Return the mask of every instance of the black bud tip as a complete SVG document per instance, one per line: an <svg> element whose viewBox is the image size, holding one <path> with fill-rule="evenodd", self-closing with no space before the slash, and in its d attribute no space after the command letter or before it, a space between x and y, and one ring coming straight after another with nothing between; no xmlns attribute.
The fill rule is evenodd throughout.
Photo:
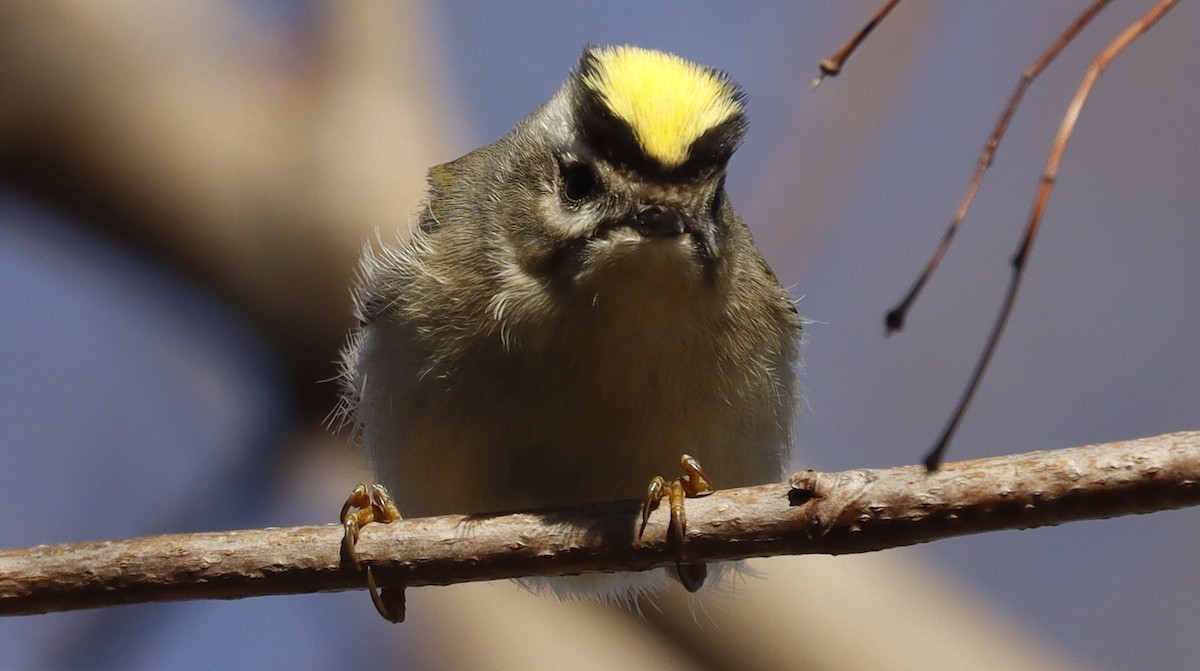
<svg viewBox="0 0 1200 671"><path fill-rule="evenodd" d="M940 467L942 455L937 449L925 457L924 463L927 473L933 473L938 471Z"/></svg>

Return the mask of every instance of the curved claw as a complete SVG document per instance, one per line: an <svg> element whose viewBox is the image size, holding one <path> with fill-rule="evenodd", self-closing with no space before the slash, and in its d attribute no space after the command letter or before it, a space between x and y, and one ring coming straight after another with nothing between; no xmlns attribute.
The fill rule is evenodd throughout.
<svg viewBox="0 0 1200 671"><path fill-rule="evenodd" d="M685 473L679 480L688 497L695 498L705 496L715 491L715 487L704 472L698 460L687 454L682 454L680 462Z"/></svg>
<svg viewBox="0 0 1200 671"><path fill-rule="evenodd" d="M366 484L358 484L343 504L339 516L344 528L341 550L343 557L348 560L356 570L361 570L356 548L362 525L371 522L370 497Z"/></svg>
<svg viewBox="0 0 1200 671"><path fill-rule="evenodd" d="M389 493L383 485L376 484L369 487L360 483L352 492L342 507L340 517L344 530L341 546L342 555L357 570L363 570L356 548L362 527L373 522L388 523L402 518ZM374 605L381 616L392 622L403 622L405 615L405 597L403 587L377 588L372 568L366 565L367 584Z"/></svg>
<svg viewBox="0 0 1200 671"><path fill-rule="evenodd" d="M361 566L357 554L356 546L359 536L360 528L358 523L352 519L343 519L344 533L341 546L342 556L350 561L351 565L357 570L361 570Z"/></svg>
<svg viewBox="0 0 1200 671"><path fill-rule="evenodd" d="M668 539L674 545L677 558L677 573L680 581L689 592L695 592L703 586L708 571L703 563L686 563L686 521L685 498L706 496L716 489L704 473L698 460L684 453L679 461L685 473L680 477L669 482L661 476L656 476L651 480L642 509L642 522L638 538L643 535L651 513L664 498L668 500L670 515Z"/></svg>
<svg viewBox="0 0 1200 671"><path fill-rule="evenodd" d="M697 592L703 585L707 576L707 568L705 564L699 563L694 564L680 563L676 564L678 578L687 591L691 593Z"/></svg>
<svg viewBox="0 0 1200 671"><path fill-rule="evenodd" d="M651 513L657 506L660 500L667 495L666 491L668 486L666 480L661 476L655 476L649 484L642 508L642 523L639 532L639 539L641 538L647 525Z"/></svg>
<svg viewBox="0 0 1200 671"><path fill-rule="evenodd" d="M388 587L381 590L377 587L372 569L369 565L366 569L368 588L372 601L378 613L385 619L393 623L400 623L405 620L406 610L406 600L404 587Z"/></svg>
<svg viewBox="0 0 1200 671"><path fill-rule="evenodd" d="M677 556L681 560L686 560L686 552L684 543L686 528L686 513L685 504L686 492L681 479L671 482L667 495L670 511L669 539L676 545Z"/></svg>

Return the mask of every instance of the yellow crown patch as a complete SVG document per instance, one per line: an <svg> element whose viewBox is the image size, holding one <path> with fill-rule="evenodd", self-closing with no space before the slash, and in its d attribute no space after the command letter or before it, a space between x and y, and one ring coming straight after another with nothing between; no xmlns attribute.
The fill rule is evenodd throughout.
<svg viewBox="0 0 1200 671"><path fill-rule="evenodd" d="M678 166L685 162L692 144L709 130L742 113L739 89L717 71L691 62L672 54L629 46L617 46L590 51L594 67L584 74L583 83L597 95L614 115L628 124L643 151L669 168Z"/></svg>

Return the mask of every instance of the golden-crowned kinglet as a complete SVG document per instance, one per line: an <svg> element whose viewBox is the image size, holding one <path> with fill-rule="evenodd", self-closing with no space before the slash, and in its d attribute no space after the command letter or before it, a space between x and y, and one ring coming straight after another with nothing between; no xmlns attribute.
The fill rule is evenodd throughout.
<svg viewBox="0 0 1200 671"><path fill-rule="evenodd" d="M622 46L589 48L559 91L502 139L429 171L430 194L406 243L365 253L356 304L361 324L344 353L345 393L380 482L391 490L400 512L408 516L512 510L638 497L655 474L677 472L682 453L692 453L720 486L741 486L777 480L788 448L797 388L794 378L801 327L796 308L752 242L750 233L724 193L726 164L746 130L742 91L723 73L663 52ZM654 571L615 580L584 576L548 582L560 593L626 598L667 583L670 572Z"/></svg>

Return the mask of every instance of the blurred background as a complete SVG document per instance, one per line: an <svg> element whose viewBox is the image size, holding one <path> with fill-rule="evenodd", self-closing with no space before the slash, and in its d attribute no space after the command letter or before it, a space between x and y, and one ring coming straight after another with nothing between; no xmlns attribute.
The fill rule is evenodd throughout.
<svg viewBox="0 0 1200 671"><path fill-rule="evenodd" d="M1121 3L1108 9L1028 92L961 235L901 334L884 339L882 316L906 291L954 212L976 159L1017 78L1087 3L902 3L836 79L808 91L818 63L868 20L877 2L793 3L335 2L268 0L190 2L2 0L0 7L0 335L0 547L195 531L332 522L347 492L371 473L351 438L322 425L335 402L334 361L350 323L350 283L359 248L379 230L386 240L402 233L423 196L425 169L499 137L558 88L585 43L635 42L726 69L747 91L752 129L730 167L729 191L770 261L810 321L795 467L831 470L916 463L941 429L994 318L1052 136L1089 60L1151 2ZM0 669L403 668L1177 669L1200 657L1199 510L1187 510L1022 532L996 533L857 557L777 558L753 562L761 576L692 604L674 593L634 613L536 598L507 583L409 590L409 622L395 627L377 617L365 592L153 605L0 620ZM1093 93L1071 144L1008 332L952 448L952 460L1200 429L1200 191L1197 179L1200 150L1200 7L1183 2L1111 67Z"/></svg>

